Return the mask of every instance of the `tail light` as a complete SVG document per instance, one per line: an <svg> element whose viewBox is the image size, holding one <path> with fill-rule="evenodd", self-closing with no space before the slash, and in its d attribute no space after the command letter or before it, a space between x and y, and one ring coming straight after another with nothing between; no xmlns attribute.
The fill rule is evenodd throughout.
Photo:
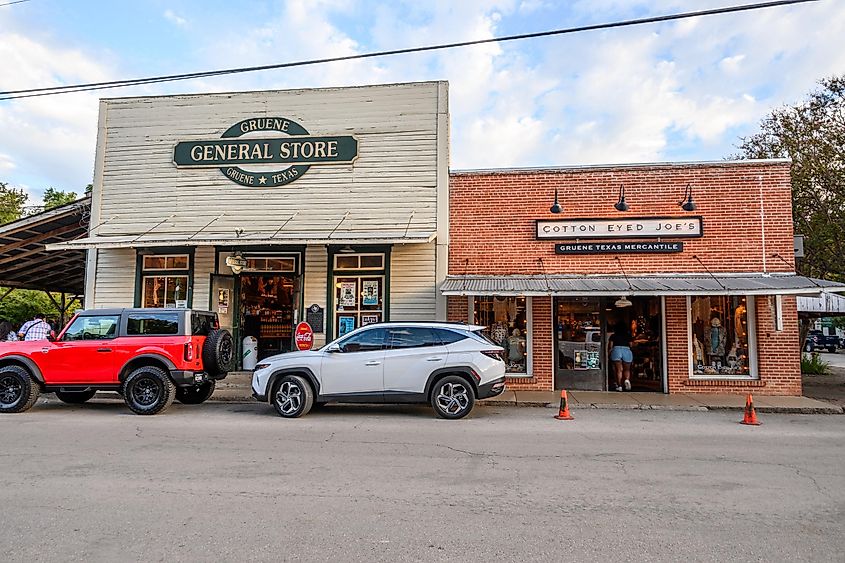
<svg viewBox="0 0 845 563"><path fill-rule="evenodd" d="M192 361L193 359L193 343L189 341L189 342L185 343L184 346L184 360L187 361Z"/></svg>
<svg viewBox="0 0 845 563"><path fill-rule="evenodd" d="M480 352L481 353L495 360L504 362L503 352L498 350L485 350Z"/></svg>

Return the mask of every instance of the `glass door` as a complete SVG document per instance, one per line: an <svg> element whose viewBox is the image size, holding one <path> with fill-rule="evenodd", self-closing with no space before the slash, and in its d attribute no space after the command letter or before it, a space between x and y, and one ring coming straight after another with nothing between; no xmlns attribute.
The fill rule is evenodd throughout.
<svg viewBox="0 0 845 563"><path fill-rule="evenodd" d="M555 389L594 390L601 391L606 390L606 365L605 342L606 325L603 321L603 300L599 298L554 298L555 346Z"/></svg>

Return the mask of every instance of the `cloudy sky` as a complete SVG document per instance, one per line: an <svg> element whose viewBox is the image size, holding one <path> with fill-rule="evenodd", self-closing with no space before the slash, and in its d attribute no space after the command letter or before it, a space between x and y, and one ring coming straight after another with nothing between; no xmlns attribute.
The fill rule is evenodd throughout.
<svg viewBox="0 0 845 563"><path fill-rule="evenodd" d="M104 91L0 102L0 180L27 189L36 201L46 187L80 191L92 178L99 97L351 85L442 79L450 81L453 169L605 163L722 159L736 152L737 138L754 132L760 119L773 108L800 100L822 77L845 72L845 0L821 0L814 3L735 14L435 52ZM0 87L1 91L283 62L508 35L727 6L753 0L287 0L144 0L120 2L105 0L34 0L2 6L12 0L0 0Z"/></svg>

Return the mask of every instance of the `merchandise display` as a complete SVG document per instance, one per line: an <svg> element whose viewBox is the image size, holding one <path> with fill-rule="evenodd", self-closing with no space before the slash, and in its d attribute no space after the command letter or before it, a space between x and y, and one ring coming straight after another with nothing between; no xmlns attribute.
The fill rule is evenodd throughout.
<svg viewBox="0 0 845 563"><path fill-rule="evenodd" d="M708 376L747 376L751 374L748 357L748 310L745 296L697 296L692 298L691 305L693 349L692 354L693 375Z"/></svg>
<svg viewBox="0 0 845 563"><path fill-rule="evenodd" d="M528 356L526 300L520 297L477 297L474 301L474 323L487 327L483 332L486 337L504 349L504 356L506 360L506 373L519 374L527 373L527 366Z"/></svg>

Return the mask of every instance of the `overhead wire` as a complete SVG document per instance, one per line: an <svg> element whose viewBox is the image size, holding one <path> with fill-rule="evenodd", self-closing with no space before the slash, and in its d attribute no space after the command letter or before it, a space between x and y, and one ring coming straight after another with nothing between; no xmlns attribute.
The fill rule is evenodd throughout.
<svg viewBox="0 0 845 563"><path fill-rule="evenodd" d="M718 8L598 24L475 40L363 53L359 54L255 66L140 78L18 90L0 91L0 100L6 100L98 90L219 76L348 61L396 55L426 52L487 44L561 35L581 32L624 27L746 11L812 2L819 0L775 0L772 1Z"/></svg>

